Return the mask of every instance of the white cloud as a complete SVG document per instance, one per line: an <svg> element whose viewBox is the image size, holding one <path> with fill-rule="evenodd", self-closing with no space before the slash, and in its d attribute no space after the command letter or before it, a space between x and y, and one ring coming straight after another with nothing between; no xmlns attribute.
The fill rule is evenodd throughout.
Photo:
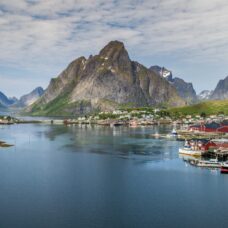
<svg viewBox="0 0 228 228"><path fill-rule="evenodd" d="M0 5L0 65L9 67L14 66L29 69L42 73L42 69L47 68L52 69L55 73L56 66L63 65L75 58L82 55L94 54L108 42L115 39L121 40L125 42L127 47L134 56L137 54L138 59L146 57L153 59L153 56L172 55L186 62L206 62L210 63L223 61L228 58L228 2L225 0L153 0L60 0L1 0Z"/></svg>

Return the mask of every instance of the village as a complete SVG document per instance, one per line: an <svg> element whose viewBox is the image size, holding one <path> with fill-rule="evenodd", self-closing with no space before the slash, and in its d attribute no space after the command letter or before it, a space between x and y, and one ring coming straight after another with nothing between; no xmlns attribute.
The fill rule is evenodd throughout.
<svg viewBox="0 0 228 228"><path fill-rule="evenodd" d="M54 118L49 118L45 120L25 120L8 116L0 116L0 125L21 124L27 124L31 123L36 124L53 124L76 125L99 125L109 127L115 127L122 126L134 128L139 127L143 127L155 125L169 125L173 126L173 130L168 134L161 134L157 132L151 135L151 138L158 138L166 140L176 140L185 142L184 147L179 148L179 153L184 161L196 166L212 168L223 168L223 173L225 169L228 173L228 165L224 162L228 160L228 117L222 114L206 116L204 112L200 115L180 115L172 114L164 110L148 108L138 108L140 109L117 110L110 112L100 112L92 115L58 119ZM1 142L1 146L8 146L5 142Z"/></svg>

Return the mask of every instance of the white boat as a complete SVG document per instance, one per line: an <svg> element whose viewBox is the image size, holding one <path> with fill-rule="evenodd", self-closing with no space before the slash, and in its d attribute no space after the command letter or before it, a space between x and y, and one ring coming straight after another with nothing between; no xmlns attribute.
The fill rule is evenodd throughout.
<svg viewBox="0 0 228 228"><path fill-rule="evenodd" d="M220 172L226 174L228 173L228 163L226 162L224 163L222 163Z"/></svg>
<svg viewBox="0 0 228 228"><path fill-rule="evenodd" d="M171 133L172 135L177 136L177 132L175 128L174 128Z"/></svg>
<svg viewBox="0 0 228 228"><path fill-rule="evenodd" d="M218 160L216 159L211 159L209 160L199 160L197 164L195 164L199 167L203 167L214 168L220 168L222 166L222 162L218 162Z"/></svg>
<svg viewBox="0 0 228 228"><path fill-rule="evenodd" d="M194 150L190 147L182 147L184 148L179 148L179 153L182 154L192 156L201 156L202 155L202 151L200 150Z"/></svg>
<svg viewBox="0 0 228 228"><path fill-rule="evenodd" d="M201 150L194 148L194 146L188 143L187 139L185 142L185 144L183 148L179 148L179 154L187 155L192 156L201 156L202 154L202 150Z"/></svg>
<svg viewBox="0 0 228 228"><path fill-rule="evenodd" d="M179 136L178 135L176 129L174 128L171 133L166 136L167 138L171 138Z"/></svg>
<svg viewBox="0 0 228 228"><path fill-rule="evenodd" d="M189 159L184 160L192 165L199 167L210 168L221 168L223 164L224 163L220 162L216 159L204 160L189 158Z"/></svg>

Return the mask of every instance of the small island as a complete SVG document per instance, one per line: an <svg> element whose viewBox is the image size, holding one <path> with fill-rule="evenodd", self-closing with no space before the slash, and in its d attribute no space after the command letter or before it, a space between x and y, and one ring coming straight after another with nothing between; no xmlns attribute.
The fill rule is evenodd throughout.
<svg viewBox="0 0 228 228"><path fill-rule="evenodd" d="M0 141L0 147L10 147L14 145L10 144L9 144L3 141Z"/></svg>

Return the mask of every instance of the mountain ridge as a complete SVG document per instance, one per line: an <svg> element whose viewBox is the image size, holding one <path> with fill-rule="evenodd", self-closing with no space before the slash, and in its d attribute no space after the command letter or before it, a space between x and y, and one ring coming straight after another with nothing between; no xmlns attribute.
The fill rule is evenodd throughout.
<svg viewBox="0 0 228 228"><path fill-rule="evenodd" d="M152 65L149 69L156 73L167 80L167 81L175 87L177 91L179 96L185 100L186 102L190 104L196 102L197 98L196 92L194 88L192 83L184 81L184 80L178 77L173 77L172 71L169 70L164 67L161 67L157 65L153 66Z"/></svg>
<svg viewBox="0 0 228 228"><path fill-rule="evenodd" d="M43 94L44 93L44 89L43 88L39 86L40 87L37 87L29 93L22 96L20 98L16 104L17 106L24 107L28 106L32 104L38 100Z"/></svg>
<svg viewBox="0 0 228 228"><path fill-rule="evenodd" d="M22 108L28 106L32 104L43 95L44 91L42 87L38 87L31 91L31 92L20 97L20 99L18 99L15 97L9 98L4 94L1 91L0 94L0 103L2 107L9 108Z"/></svg>
<svg viewBox="0 0 228 228"><path fill-rule="evenodd" d="M57 77L51 80L49 85L44 94L35 104L29 107L27 111L37 115L70 114L83 114L98 110L112 110L120 105L124 105L143 106L164 104L171 105L184 105L185 103L178 95L175 88L163 78L152 72L144 66L136 62L131 60L123 43L118 41L111 41L100 51L98 55L90 56L87 60L85 57L81 57L71 62L65 70Z"/></svg>
<svg viewBox="0 0 228 228"><path fill-rule="evenodd" d="M11 98L9 98L2 92L0 92L0 102L1 106L6 107L7 107L14 104L16 101L17 103L17 99L15 97Z"/></svg>
<svg viewBox="0 0 228 228"><path fill-rule="evenodd" d="M228 99L228 75L227 77L219 81L216 87L212 93L210 97L210 100L223 100Z"/></svg>

